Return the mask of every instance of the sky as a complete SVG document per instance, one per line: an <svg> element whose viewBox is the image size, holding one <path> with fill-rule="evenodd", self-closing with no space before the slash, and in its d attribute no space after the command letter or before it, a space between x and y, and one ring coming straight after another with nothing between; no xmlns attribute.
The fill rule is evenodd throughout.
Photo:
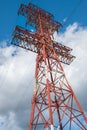
<svg viewBox="0 0 87 130"><path fill-rule="evenodd" d="M69 46L74 49L73 50L72 55L73 53L76 57L76 58L70 66L65 66L65 72L67 77L69 81L72 85L74 91L78 98L80 103L82 106L85 113L87 113L87 79L86 81L87 73L87 20L87 0L33 0L4 0L0 0L0 130L27 130L29 125L29 120L31 105L31 99L33 91L34 76L35 62L36 55L33 53L11 45L11 40L13 31L15 27L19 20L17 13L21 3L26 4L30 3L31 2L53 14L56 20L62 23L63 27L60 29L59 36L58 34L57 36L56 31L54 35L56 41L58 41L64 44L65 45ZM13 55L16 54L15 56Z"/></svg>
<svg viewBox="0 0 87 130"><path fill-rule="evenodd" d="M19 8L21 3L28 4L26 3L31 2L52 13L57 21L60 21L64 26L64 21L68 21L66 23L67 27L70 23L71 24L76 21L81 25L84 26L86 26L87 22L86 16L87 14L86 15L87 10L86 5L87 7L87 0L65 0L67 1L63 0L54 0L56 1L50 0L29 0L31 1L27 0L0 0L0 41L5 40L3 39L8 39L10 38L15 25L16 25L18 18L17 11L18 13L18 8ZM65 25L64 28L62 29L65 29ZM67 20L68 19L70 20Z"/></svg>

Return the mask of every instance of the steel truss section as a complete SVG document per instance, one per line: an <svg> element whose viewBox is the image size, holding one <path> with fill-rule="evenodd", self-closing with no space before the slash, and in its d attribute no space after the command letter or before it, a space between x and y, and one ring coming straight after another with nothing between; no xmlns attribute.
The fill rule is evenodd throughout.
<svg viewBox="0 0 87 130"><path fill-rule="evenodd" d="M80 130L87 130L86 123L87 123L87 119L71 87L67 80L64 72L60 62L56 54L54 54L55 58L56 59L50 58L48 58L47 54L43 50L43 54L37 56L36 65L35 82L33 98L32 103L32 108L30 124L29 130L58 130L56 129L63 130L75 130L73 129ZM46 48L45 46L45 50L46 52Z"/></svg>
<svg viewBox="0 0 87 130"><path fill-rule="evenodd" d="M27 6L22 4L19 9L18 15L19 14L20 14L26 17L26 23L35 27L36 31L37 32L32 32L23 28L19 26L16 26L13 34L12 43L13 44L20 47L33 52L37 53L36 64L35 76L35 80L34 91L32 101L32 107L30 119L29 130L87 130L87 120L86 116L83 111L78 100L75 95L71 86L67 80L63 68L61 64L61 62L68 65L74 60L75 56L71 55L71 53L72 49L59 43L52 40L52 34L62 25L58 22L54 21L54 19L53 15L42 9L30 3Z"/></svg>
<svg viewBox="0 0 87 130"><path fill-rule="evenodd" d="M32 51L36 53L41 53L39 52L43 49L41 49L43 45L41 40L42 38L42 36L38 33L34 33L24 29L24 28L17 26L16 27L13 34L12 44L16 45L22 48ZM75 56L73 56L70 54L72 50L72 49L68 47L54 41L51 42L53 42L53 46L51 45L49 39L47 38L49 37L45 38L46 45L50 47L48 48L52 50L51 51L49 54L49 57L54 58L55 58L52 53L53 49L54 49L59 58L62 63L70 65L69 64L74 60Z"/></svg>
<svg viewBox="0 0 87 130"><path fill-rule="evenodd" d="M61 25L59 22L55 21L54 22L54 18L53 15L46 11L41 9L42 8L39 8L35 5L31 3L28 3L30 4L26 6L26 5L21 4L20 8L19 9L18 14L25 16L27 20L26 19L26 24L28 24L34 27L35 27L38 32L40 31L40 18L41 18L43 29L45 34L46 33L48 32L48 26L50 29L51 34L58 29ZM40 17L37 17L39 16L40 14Z"/></svg>

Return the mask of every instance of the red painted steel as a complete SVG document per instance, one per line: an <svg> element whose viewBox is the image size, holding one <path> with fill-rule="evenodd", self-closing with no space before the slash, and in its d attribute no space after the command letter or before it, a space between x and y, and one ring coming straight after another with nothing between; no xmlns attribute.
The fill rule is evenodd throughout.
<svg viewBox="0 0 87 130"><path fill-rule="evenodd" d="M13 34L12 44L16 45L23 48L34 52L37 53L36 65L35 78L35 83L33 96L32 103L32 108L31 112L29 130L75 130L73 129L82 130L87 130L87 119L72 89L72 88L68 82L63 69L61 62L69 65L73 60L75 57L71 55L71 53L72 49L68 47L56 42L52 40L51 35L62 25L58 22L54 21L53 15L30 3L29 5L21 5L18 13L26 17L26 23L35 27L36 28L36 32L30 32L29 30L25 30L24 28L17 26L16 27Z"/></svg>
<svg viewBox="0 0 87 130"><path fill-rule="evenodd" d="M41 41L42 37L40 33L34 33L24 29L25 28L19 27L21 26L16 26L14 31L13 36L12 43L18 46L28 50L32 51L36 53L40 53L41 49L43 45L43 43ZM59 58L62 63L70 65L69 64L74 60L75 56L73 56L70 54L72 50L72 49L68 47L54 41L51 42L53 42L53 46L51 45L49 40L47 36L48 35L44 35L45 39L46 38L45 40L50 49L53 50L53 47L55 51ZM53 58L56 58L51 54L53 53L49 53L49 56Z"/></svg>

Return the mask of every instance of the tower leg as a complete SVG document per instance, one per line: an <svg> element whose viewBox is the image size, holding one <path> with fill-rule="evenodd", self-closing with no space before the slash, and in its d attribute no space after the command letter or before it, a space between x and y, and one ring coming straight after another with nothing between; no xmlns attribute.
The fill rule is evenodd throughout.
<svg viewBox="0 0 87 130"><path fill-rule="evenodd" d="M72 89L67 80L62 66L60 62L56 53L53 54L55 58L54 59L49 57L46 52L45 48L44 46L43 53L38 55L36 61L35 81L34 92L32 103L32 110L30 119L30 123L29 130L54 130L58 128L59 125L59 130L75 130L73 129L82 130L87 130L86 125L86 117L75 95ZM84 120L85 122L85 124L81 121Z"/></svg>

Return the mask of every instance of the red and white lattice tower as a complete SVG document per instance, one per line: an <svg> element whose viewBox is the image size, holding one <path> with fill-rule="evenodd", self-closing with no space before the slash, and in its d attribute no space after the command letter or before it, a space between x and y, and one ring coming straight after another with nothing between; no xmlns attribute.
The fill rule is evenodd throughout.
<svg viewBox="0 0 87 130"><path fill-rule="evenodd" d="M18 14L22 15L26 17L26 24L32 26L36 29L36 32L32 32L23 28L19 26L16 26L13 34L12 43L13 44L23 48L31 51L37 53L36 64L35 77L35 81L33 97L32 102L32 108L31 112L29 130L87 130L87 119L73 91L73 90L66 77L61 63L68 64L68 65L72 62L75 57L71 55L71 53L72 49L68 47L56 42L52 40L52 36L55 31L58 31L58 28L62 25L58 22L54 21L54 19L53 15L40 8L39 8L31 3L27 4L29 5L24 5L22 4L19 9Z"/></svg>

